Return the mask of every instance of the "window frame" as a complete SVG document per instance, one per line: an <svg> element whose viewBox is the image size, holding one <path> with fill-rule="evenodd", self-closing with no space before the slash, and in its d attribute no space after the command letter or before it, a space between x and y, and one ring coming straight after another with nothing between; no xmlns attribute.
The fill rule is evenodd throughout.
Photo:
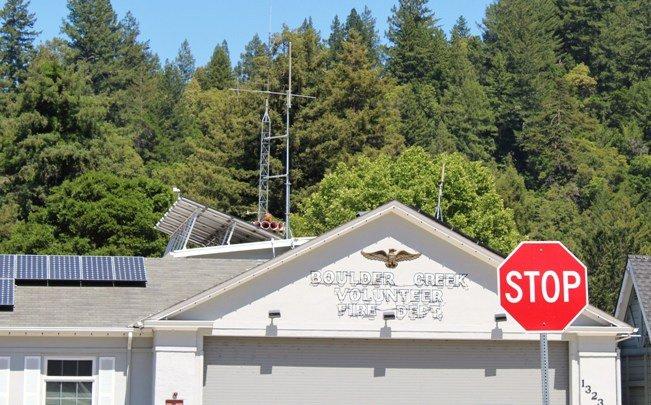
<svg viewBox="0 0 651 405"><path fill-rule="evenodd" d="M47 382L91 382L91 403L94 405L97 403L96 396L96 389L98 373L97 372L97 366L98 362L96 356L44 356L43 359L42 389L41 396L43 405L45 405L47 401ZM49 360L55 360L91 361L91 376L47 376Z"/></svg>

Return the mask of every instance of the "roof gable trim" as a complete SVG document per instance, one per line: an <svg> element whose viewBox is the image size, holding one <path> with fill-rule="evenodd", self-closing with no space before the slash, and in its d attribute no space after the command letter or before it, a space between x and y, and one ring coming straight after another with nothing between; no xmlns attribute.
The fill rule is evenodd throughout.
<svg viewBox="0 0 651 405"><path fill-rule="evenodd" d="M316 248L320 248L337 238L361 227L370 222L389 214L395 214L435 236L445 240L469 254L496 268L502 262L503 257L476 243L432 219L397 201L391 201L335 229L328 232L293 250L289 251L234 278L178 303L160 312L145 318L147 320L160 320L183 312L236 287L258 276L274 269Z"/></svg>

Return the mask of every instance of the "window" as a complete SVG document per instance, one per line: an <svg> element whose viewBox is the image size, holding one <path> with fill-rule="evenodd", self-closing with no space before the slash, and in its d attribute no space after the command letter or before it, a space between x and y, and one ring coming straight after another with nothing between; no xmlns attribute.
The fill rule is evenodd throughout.
<svg viewBox="0 0 651 405"><path fill-rule="evenodd" d="M46 405L92 405L93 365L93 360L57 360L51 359L47 361L46 386Z"/></svg>

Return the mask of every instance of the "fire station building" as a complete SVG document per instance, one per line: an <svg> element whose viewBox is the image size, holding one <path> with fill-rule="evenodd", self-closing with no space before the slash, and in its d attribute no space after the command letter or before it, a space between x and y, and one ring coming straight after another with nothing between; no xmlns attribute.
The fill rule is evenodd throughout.
<svg viewBox="0 0 651 405"><path fill-rule="evenodd" d="M173 236L164 258L71 258L6 255L0 263L4 304L0 317L0 405L129 404L352 404L539 404L541 400L539 334L529 333L503 312L497 294L497 268L504 258L439 222L397 202L390 202L318 237L288 240L180 198L157 226ZM552 404L593 405L621 403L619 343L636 334L636 328L590 305L563 333L550 333L550 387ZM217 247L206 242L219 240Z"/></svg>

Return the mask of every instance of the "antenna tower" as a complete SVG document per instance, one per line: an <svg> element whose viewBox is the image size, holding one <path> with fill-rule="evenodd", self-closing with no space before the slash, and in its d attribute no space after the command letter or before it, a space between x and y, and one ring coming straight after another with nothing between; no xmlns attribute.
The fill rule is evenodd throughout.
<svg viewBox="0 0 651 405"><path fill-rule="evenodd" d="M445 174L445 162L443 162L442 165L441 173L441 177L438 188L438 196L437 203L435 211L435 219L440 220L438 221L443 221L443 216L442 211L441 204Z"/></svg>
<svg viewBox="0 0 651 405"><path fill-rule="evenodd" d="M240 89L242 88L229 89L238 93L243 92L266 94L267 98L265 105L265 113L262 120L261 141L260 172L259 195L258 220L266 213L268 208L268 180L276 178L285 178L285 238L289 239L292 237L290 225L290 211L291 207L290 200L291 189L290 168L290 113L292 106L292 97L311 99L315 99L316 97L292 93L292 43L288 41L288 80L286 92L269 91L269 82L266 90ZM286 106L285 135L280 135L272 136L270 119L268 114L269 98L271 95L285 97ZM271 175L269 167L271 140L285 139L285 155L284 174Z"/></svg>

